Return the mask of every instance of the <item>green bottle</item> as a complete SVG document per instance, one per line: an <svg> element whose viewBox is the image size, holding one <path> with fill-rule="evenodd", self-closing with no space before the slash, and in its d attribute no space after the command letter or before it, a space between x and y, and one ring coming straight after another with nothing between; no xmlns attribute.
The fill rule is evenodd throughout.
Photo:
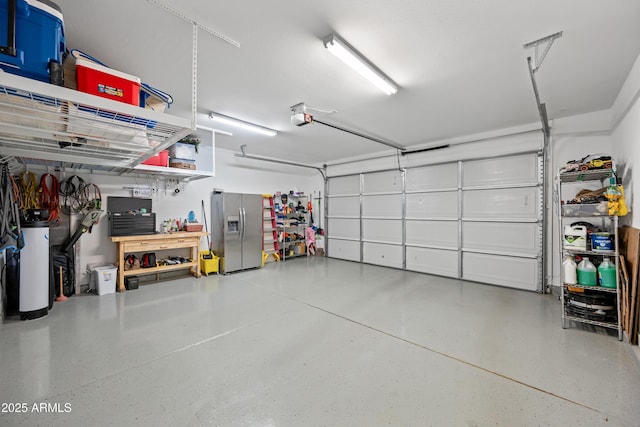
<svg viewBox="0 0 640 427"><path fill-rule="evenodd" d="M600 286L608 288L616 288L616 275L617 273L615 265L608 258L604 258L602 263L598 267L598 277Z"/></svg>
<svg viewBox="0 0 640 427"><path fill-rule="evenodd" d="M598 276L596 267L590 262L589 258L585 257L580 263L577 268L577 280L579 285L586 286L598 286Z"/></svg>

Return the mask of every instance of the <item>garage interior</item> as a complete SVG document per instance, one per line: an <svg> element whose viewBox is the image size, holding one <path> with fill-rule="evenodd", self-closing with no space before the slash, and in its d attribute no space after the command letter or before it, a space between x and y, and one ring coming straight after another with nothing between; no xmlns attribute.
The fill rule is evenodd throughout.
<svg viewBox="0 0 640 427"><path fill-rule="evenodd" d="M17 0L19 12L25 5L63 16L65 48L88 55L76 58L78 90L71 89L66 67L64 87L26 77L3 65L0 77L0 159L8 173L21 183L30 175L55 177L60 191L59 218L49 218L44 256L33 261L29 241L20 251L20 273L32 271L57 300L37 319L23 320L11 310L12 252L3 252L0 342L0 425L639 425L640 365L637 280L640 222L634 215L636 200L633 174L640 131L640 4L630 0L514 3L505 1L351 2L326 1L318 4L242 1L226 4L169 0L92 2ZM567 205L583 191L602 187L623 189L629 213L602 215L601 228L616 245L603 252L582 248L592 260L610 256L617 270L613 288L586 291L613 296L612 321L566 313L574 292L585 292L579 278L572 289L563 262L566 254ZM82 93L80 70L87 61L132 76L172 97L162 112ZM387 86L381 91L330 53L332 46L345 42ZM250 261L245 248L235 253L227 234L243 234L251 211L259 212L259 250ZM116 216L141 209L140 200L149 201L137 215L155 218L147 235L139 222L119 235ZM234 194L259 195L259 207L246 203L237 214L221 213ZM180 222L197 225L192 244L180 241L175 252L162 245L189 234L170 233ZM71 189L86 184L93 204L74 209ZM197 139L194 162L177 154L181 144ZM101 292L97 268L108 268L111 291ZM64 269L52 259L68 244L66 263ZM162 167L151 164L166 148L170 157ZM588 161L611 158L608 168Z"/></svg>

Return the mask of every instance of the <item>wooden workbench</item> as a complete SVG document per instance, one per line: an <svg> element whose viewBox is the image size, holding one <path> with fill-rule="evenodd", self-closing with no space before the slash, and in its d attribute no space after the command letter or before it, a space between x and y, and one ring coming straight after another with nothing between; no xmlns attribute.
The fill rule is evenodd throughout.
<svg viewBox="0 0 640 427"><path fill-rule="evenodd" d="M123 236L111 236L112 241L118 245L117 252L117 263L118 269L117 286L117 290L121 292L125 291L124 278L125 276L150 274L189 268L195 277L201 277L199 250L201 237L206 236L206 232L174 232L172 233L145 235ZM128 270L124 270L125 262L125 255L128 253L135 253L156 252L156 260L173 255L169 252L166 252L164 256L158 251L169 251L177 248L191 248L191 258L193 262L184 263L180 264Z"/></svg>

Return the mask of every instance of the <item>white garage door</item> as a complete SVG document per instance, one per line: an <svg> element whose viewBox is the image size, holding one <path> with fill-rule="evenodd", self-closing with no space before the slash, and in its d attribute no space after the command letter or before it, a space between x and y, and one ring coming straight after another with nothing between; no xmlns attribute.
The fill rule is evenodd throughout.
<svg viewBox="0 0 640 427"><path fill-rule="evenodd" d="M460 277L459 259L459 188L458 184L459 168L458 162L406 169L406 268L409 270L435 274L451 277Z"/></svg>
<svg viewBox="0 0 640 427"><path fill-rule="evenodd" d="M331 178L328 182L328 194L327 229L333 231L327 233L327 254L335 258L353 261L362 261L361 254L361 215L360 211L361 175Z"/></svg>
<svg viewBox="0 0 640 427"><path fill-rule="evenodd" d="M367 263L398 268L403 268L403 176L399 170L364 174L362 181L362 223L363 261Z"/></svg>
<svg viewBox="0 0 640 427"><path fill-rule="evenodd" d="M458 161L391 171L367 173L352 176L328 178L328 256L379 265L529 290L542 290L542 183L542 158L536 152L485 159Z"/></svg>
<svg viewBox="0 0 640 427"><path fill-rule="evenodd" d="M542 168L541 158L536 154L523 155L462 162L462 203L461 231L462 239L462 279L471 280L529 290L542 290L542 217L543 213Z"/></svg>

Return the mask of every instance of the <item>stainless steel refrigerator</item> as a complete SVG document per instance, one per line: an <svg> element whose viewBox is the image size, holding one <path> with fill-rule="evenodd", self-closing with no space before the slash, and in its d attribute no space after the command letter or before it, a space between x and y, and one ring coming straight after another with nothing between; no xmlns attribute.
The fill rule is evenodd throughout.
<svg viewBox="0 0 640 427"><path fill-rule="evenodd" d="M262 266L263 224L263 197L259 194L226 193L219 190L214 190L212 196L211 214L212 234L212 247L215 254L220 257L220 273L227 273Z"/></svg>

